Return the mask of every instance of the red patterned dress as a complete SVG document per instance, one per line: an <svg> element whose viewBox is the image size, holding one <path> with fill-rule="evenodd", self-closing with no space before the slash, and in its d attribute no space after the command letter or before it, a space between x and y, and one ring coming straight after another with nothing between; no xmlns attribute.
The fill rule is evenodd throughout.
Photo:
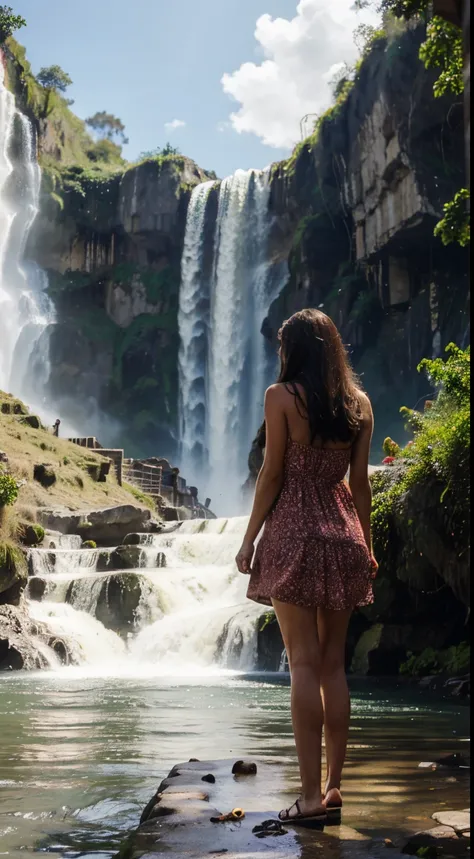
<svg viewBox="0 0 474 859"><path fill-rule="evenodd" d="M349 467L351 453L350 449L317 448L295 442L289 439L285 457L283 486L277 501L266 520L264 530L255 552L247 595L252 601L271 606L272 598L295 605L340 610L371 604L373 600L371 559L350 491L344 479Z"/></svg>

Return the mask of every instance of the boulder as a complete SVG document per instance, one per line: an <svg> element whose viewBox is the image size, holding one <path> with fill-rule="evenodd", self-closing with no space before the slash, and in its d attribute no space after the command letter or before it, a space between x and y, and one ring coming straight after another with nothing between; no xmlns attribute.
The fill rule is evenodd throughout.
<svg viewBox="0 0 474 859"><path fill-rule="evenodd" d="M106 628L122 634L132 631L136 622L137 612L141 596L141 577L133 572L123 574L113 574L105 578L98 598L95 616Z"/></svg>
<svg viewBox="0 0 474 859"><path fill-rule="evenodd" d="M34 479L38 482L45 488L49 488L56 482L57 478L52 464L48 463L42 463L40 464L35 464L33 472Z"/></svg>
<svg viewBox="0 0 474 859"><path fill-rule="evenodd" d="M27 547L37 546L43 542L45 534L44 528L41 525L31 524L27 522L21 522L17 529L17 538L21 544Z"/></svg>
<svg viewBox="0 0 474 859"><path fill-rule="evenodd" d="M51 662L54 658L54 653L62 662L67 664L73 660L72 652L68 642L51 635L46 624L31 621L24 608L4 605L0 607L0 670L34 670L47 668L51 665L46 655L47 647L51 648Z"/></svg>
<svg viewBox="0 0 474 859"><path fill-rule="evenodd" d="M421 652L427 643L438 648L443 646L446 636L446 630L440 626L434 629L423 624L397 623L375 623L361 635L355 647L351 663L351 672L360 675L377 675L394 676L398 674L401 664L405 662L410 652Z"/></svg>
<svg viewBox="0 0 474 859"><path fill-rule="evenodd" d="M122 542L126 535L132 532L147 532L152 515L149 509L131 505L119 505L119 506L96 510L84 511L70 511L65 508L43 509L39 511L39 517L42 525L49 529L58 531L62 534L79 534L83 540L93 540L100 546L115 545Z"/></svg>
<svg viewBox="0 0 474 859"><path fill-rule="evenodd" d="M41 429L41 422L38 416L34 415L26 415L21 418L21 423L27 425L31 428L37 430Z"/></svg>
<svg viewBox="0 0 474 859"><path fill-rule="evenodd" d="M142 550L138 545L123 545L116 548L110 555L110 564L113 569L120 570L136 569L139 567Z"/></svg>
<svg viewBox="0 0 474 859"><path fill-rule="evenodd" d="M38 576L34 576L28 579L27 594L30 599L36 601L41 601L44 596L46 589L47 583L45 579Z"/></svg>

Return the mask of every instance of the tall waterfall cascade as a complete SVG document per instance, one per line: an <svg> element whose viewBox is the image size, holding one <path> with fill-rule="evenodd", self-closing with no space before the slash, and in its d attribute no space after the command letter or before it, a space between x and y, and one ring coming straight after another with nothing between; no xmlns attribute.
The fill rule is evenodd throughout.
<svg viewBox="0 0 474 859"><path fill-rule="evenodd" d="M29 231L38 212L41 175L37 159L35 131L28 118L16 109L14 96L5 87L3 65L0 61L0 388L25 399L46 420L50 419L45 392L49 374L48 326L54 321L53 307L47 293L47 274L34 264L24 260Z"/></svg>
<svg viewBox="0 0 474 859"><path fill-rule="evenodd" d="M219 184L210 182L197 186L192 194L188 211L182 265L179 320L181 346L179 363L181 463L183 470L211 497L214 510L233 516L242 511L242 487L247 475L247 460L252 440L263 418L263 397L266 386L273 380L276 361L260 331L272 302L278 295L285 281L287 267L272 263L269 257L269 242L273 220L269 212L270 186L270 171L239 171ZM217 195L217 205L211 205L213 195ZM210 231L212 246L208 248Z"/></svg>
<svg viewBox="0 0 474 859"><path fill-rule="evenodd" d="M100 572L100 563L113 549L79 549L74 537L65 537L52 549L31 549L29 553L30 576L28 589L30 617L37 622L45 623L53 637L67 642L71 664L63 670L100 674L156 676L194 676L225 671L249 671L256 666L259 622L263 612L262 607L246 600L248 578L238 573L234 559L246 526L246 518L184 521L172 534L143 535L138 568L133 570ZM54 651L49 651L50 668L58 670L61 666ZM127 609L126 593L135 595L135 609ZM118 605L115 601L119 591L122 595Z"/></svg>

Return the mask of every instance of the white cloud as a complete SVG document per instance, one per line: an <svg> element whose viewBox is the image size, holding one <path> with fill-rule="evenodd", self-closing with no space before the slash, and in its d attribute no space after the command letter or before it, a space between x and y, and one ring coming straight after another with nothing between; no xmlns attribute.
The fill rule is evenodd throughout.
<svg viewBox="0 0 474 859"><path fill-rule="evenodd" d="M229 116L235 130L239 132L251 132L260 137L265 144L275 147L291 148L300 138L300 122L307 113L320 114L331 102L331 93L328 83L343 63L353 63L358 53L353 41L353 31L361 22L377 24L378 16L368 11L357 13L352 9L353 0L299 0L294 19L273 18L268 14L261 15L256 24L255 37L263 52L264 58L261 63L247 62L234 72L223 76L222 83L224 91L240 103L240 108Z"/></svg>
<svg viewBox="0 0 474 859"><path fill-rule="evenodd" d="M184 128L186 126L186 122L182 120L178 119L173 120L165 123L164 126L168 131L171 131L176 130L180 128Z"/></svg>

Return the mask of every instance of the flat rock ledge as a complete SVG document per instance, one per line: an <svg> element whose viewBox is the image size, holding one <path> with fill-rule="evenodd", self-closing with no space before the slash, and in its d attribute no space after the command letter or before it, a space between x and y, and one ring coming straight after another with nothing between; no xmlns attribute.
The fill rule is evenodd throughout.
<svg viewBox="0 0 474 859"><path fill-rule="evenodd" d="M312 830L284 826L280 834L258 837L253 828L269 820L277 821L277 809L247 811L244 804L247 796L249 806L255 807L255 799L265 794L258 780L261 773L264 781L269 778L268 763L256 761L202 761L192 760L175 766L161 783L143 811L138 828L122 844L116 859L156 859L167 855L187 859L201 859L212 856L224 856L228 859L292 859L339 859L343 856L352 859L388 859L404 859L396 848L388 851L383 843L375 844L367 835L343 825ZM225 822L212 822L210 818L218 818L233 811L236 807L244 810L243 820L231 819Z"/></svg>
<svg viewBox="0 0 474 859"><path fill-rule="evenodd" d="M434 859L439 856L448 857L467 856L470 852L470 809L465 809L461 811L451 810L436 812L432 816L437 825L430 829L418 832L411 836L403 848L403 853L410 855L416 855Z"/></svg>

